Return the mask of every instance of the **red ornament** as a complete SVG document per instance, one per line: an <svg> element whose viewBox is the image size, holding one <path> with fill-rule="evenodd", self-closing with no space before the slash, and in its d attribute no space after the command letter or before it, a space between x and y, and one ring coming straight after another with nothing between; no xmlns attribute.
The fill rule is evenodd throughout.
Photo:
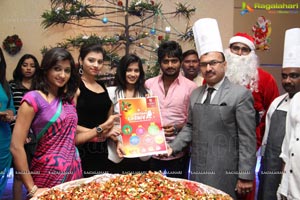
<svg viewBox="0 0 300 200"><path fill-rule="evenodd" d="M161 35L159 35L158 38L159 41L163 39L163 36Z"/></svg>
<svg viewBox="0 0 300 200"><path fill-rule="evenodd" d="M152 0L150 1L152 5L154 5L154 1Z"/></svg>
<svg viewBox="0 0 300 200"><path fill-rule="evenodd" d="M118 1L117 4L119 6L123 6L123 2L122 1Z"/></svg>

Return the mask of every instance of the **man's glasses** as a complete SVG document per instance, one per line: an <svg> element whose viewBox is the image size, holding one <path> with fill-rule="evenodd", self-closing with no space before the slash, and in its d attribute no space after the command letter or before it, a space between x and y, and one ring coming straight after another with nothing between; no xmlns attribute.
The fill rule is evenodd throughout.
<svg viewBox="0 0 300 200"><path fill-rule="evenodd" d="M170 61L172 64L177 64L179 61L179 59L163 59L161 62L164 64L169 64Z"/></svg>
<svg viewBox="0 0 300 200"><path fill-rule="evenodd" d="M280 74L282 75L282 79L287 79L289 77L292 79L296 79L300 77L300 74L298 73L291 73L287 74L285 73Z"/></svg>
<svg viewBox="0 0 300 200"><path fill-rule="evenodd" d="M212 67L214 67L218 64L225 62L223 61L211 60L213 61L205 62L200 62L199 66L202 67L206 67L208 65Z"/></svg>
<svg viewBox="0 0 300 200"><path fill-rule="evenodd" d="M247 47L242 47L233 45L230 49L235 53L238 53L241 49L241 51L243 55L248 54L250 53L251 49Z"/></svg>

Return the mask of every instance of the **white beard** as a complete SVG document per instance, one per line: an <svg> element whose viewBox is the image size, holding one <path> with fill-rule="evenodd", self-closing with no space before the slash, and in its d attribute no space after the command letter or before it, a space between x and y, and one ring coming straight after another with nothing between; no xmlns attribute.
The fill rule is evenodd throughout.
<svg viewBox="0 0 300 200"><path fill-rule="evenodd" d="M227 62L227 66L226 75L231 82L244 86L248 88L252 91L258 91L258 78L259 80L257 68L259 66L258 62L258 58L254 51L251 51L249 55L244 55L240 56L235 54L230 51L230 49L226 49L224 53Z"/></svg>

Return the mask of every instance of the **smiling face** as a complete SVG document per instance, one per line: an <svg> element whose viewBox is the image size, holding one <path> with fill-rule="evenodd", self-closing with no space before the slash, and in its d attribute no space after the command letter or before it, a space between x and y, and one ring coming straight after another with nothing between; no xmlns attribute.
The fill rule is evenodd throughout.
<svg viewBox="0 0 300 200"><path fill-rule="evenodd" d="M22 75L26 78L32 78L36 70L36 68L34 60L31 58L27 58L29 59L25 59L23 63L22 62L21 71Z"/></svg>
<svg viewBox="0 0 300 200"><path fill-rule="evenodd" d="M219 82L224 78L226 69L226 62L224 59L224 58L220 52L210 52L206 54L205 54L200 57L200 70L202 75L206 82L209 86L213 86Z"/></svg>
<svg viewBox="0 0 300 200"><path fill-rule="evenodd" d="M140 75L140 72L139 67L137 62L133 63L131 63L128 67L126 71L126 83L130 85L134 85L138 80Z"/></svg>
<svg viewBox="0 0 300 200"><path fill-rule="evenodd" d="M62 87L64 87L69 80L70 78L71 72L71 68L70 61L68 60L61 60L63 61L58 61L56 65L51 68L47 73L47 78L49 85L53 90L57 90Z"/></svg>
<svg viewBox="0 0 300 200"><path fill-rule="evenodd" d="M103 66L103 54L100 52L89 52L84 58L82 62L83 70L83 74L86 75L95 76L99 74Z"/></svg>

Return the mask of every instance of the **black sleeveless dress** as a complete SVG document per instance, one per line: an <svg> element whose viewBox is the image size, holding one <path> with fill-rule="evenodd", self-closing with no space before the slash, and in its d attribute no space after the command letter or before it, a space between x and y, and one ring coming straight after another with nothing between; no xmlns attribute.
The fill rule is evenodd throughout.
<svg viewBox="0 0 300 200"><path fill-rule="evenodd" d="M78 125L88 128L93 128L106 121L108 117L108 113L111 107L112 103L110 99L105 86L102 82L98 82L104 89L105 91L101 93L96 93L88 89L81 80L80 87L80 95L78 98L76 107L78 116ZM85 177L89 177L97 174L108 173L112 173L113 164L108 158L107 142L106 141L102 142L88 142L78 146L79 151L82 165L83 175Z"/></svg>

